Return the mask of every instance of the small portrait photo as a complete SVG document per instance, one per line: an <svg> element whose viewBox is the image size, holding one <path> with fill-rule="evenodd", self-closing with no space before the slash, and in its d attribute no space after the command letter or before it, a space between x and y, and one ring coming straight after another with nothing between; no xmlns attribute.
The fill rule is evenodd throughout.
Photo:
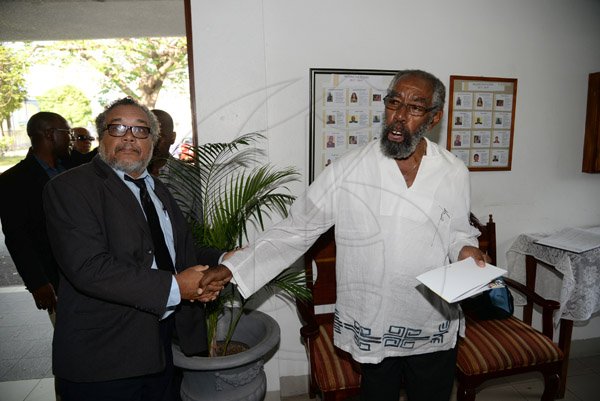
<svg viewBox="0 0 600 401"><path fill-rule="evenodd" d="M455 136L454 143L453 141L454 146L458 147L462 146L462 139L460 134L458 134Z"/></svg>
<svg viewBox="0 0 600 401"><path fill-rule="evenodd" d="M348 143L351 145L356 145L357 143L357 137L353 135L350 135L348 139Z"/></svg>
<svg viewBox="0 0 600 401"><path fill-rule="evenodd" d="M382 98L382 95L378 93L376 93L372 95L372 101L375 102L381 102Z"/></svg>
<svg viewBox="0 0 600 401"><path fill-rule="evenodd" d="M328 92L326 99L327 102L333 102L333 96L331 92Z"/></svg>
<svg viewBox="0 0 600 401"><path fill-rule="evenodd" d="M357 92L352 92L351 96L350 97L350 103L357 103L358 101L358 97L356 93Z"/></svg>
<svg viewBox="0 0 600 401"><path fill-rule="evenodd" d="M335 116L333 115L327 115L326 125L327 124L334 124L336 123L335 118Z"/></svg>
<svg viewBox="0 0 600 401"><path fill-rule="evenodd" d="M333 135L329 135L327 139L326 146L328 148L334 148L335 146L335 139Z"/></svg>

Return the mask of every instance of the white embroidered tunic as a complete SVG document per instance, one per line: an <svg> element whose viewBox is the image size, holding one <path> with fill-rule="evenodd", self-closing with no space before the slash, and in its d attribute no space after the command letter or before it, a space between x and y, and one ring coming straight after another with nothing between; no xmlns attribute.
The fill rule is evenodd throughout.
<svg viewBox="0 0 600 401"><path fill-rule="evenodd" d="M236 254L226 262L242 295L248 297L305 253L321 234L334 224L337 250L336 260L337 298L334 328L335 345L351 354L355 360L364 363L377 363L387 356L402 356L446 350L455 347L462 314L457 305L449 304L423 287L414 277L428 270L456 261L459 252L464 245L477 246L478 231L469 224L470 190L468 170L461 161L448 151L427 140L427 149L412 185L409 189L395 161L383 155L377 140L364 147L348 153L323 171L302 197L293 204L288 217L260 235L254 245Z"/></svg>

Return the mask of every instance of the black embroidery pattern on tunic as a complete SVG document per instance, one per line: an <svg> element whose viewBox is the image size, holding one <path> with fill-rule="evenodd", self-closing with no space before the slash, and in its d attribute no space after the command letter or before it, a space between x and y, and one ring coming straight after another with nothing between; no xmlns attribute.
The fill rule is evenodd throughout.
<svg viewBox="0 0 600 401"><path fill-rule="evenodd" d="M391 325L386 333L381 337L372 335L372 329L370 328L361 326L358 322L348 323L342 322L337 311L336 309L335 314L333 327L335 332L341 334L344 329L352 332L355 344L363 351L371 351L371 344L383 344L384 347L389 347L405 349L414 349L416 342L429 342L435 344L440 344L444 342L444 337L448 332L450 325L450 321L446 321L438 326L438 332L430 336L421 335L422 330L420 329Z"/></svg>

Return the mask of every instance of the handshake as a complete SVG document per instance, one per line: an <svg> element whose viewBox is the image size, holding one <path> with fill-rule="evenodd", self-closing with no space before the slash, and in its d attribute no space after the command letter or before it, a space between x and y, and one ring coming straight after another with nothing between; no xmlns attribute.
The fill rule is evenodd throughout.
<svg viewBox="0 0 600 401"><path fill-rule="evenodd" d="M182 301L183 300L206 302L212 301L216 299L223 288L232 279L232 274L228 268L223 265L214 266L212 267L198 265L190 267L174 276L179 286Z"/></svg>

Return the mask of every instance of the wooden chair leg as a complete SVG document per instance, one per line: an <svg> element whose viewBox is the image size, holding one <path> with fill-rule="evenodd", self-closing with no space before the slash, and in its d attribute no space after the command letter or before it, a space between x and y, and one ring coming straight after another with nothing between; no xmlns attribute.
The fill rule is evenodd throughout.
<svg viewBox="0 0 600 401"><path fill-rule="evenodd" d="M570 353L571 343L573 324L572 320L561 319L560 324L559 346L563 351L564 357L561 369L560 383L557 398L561 399L564 398L566 387L568 368Z"/></svg>
<svg viewBox="0 0 600 401"><path fill-rule="evenodd" d="M309 397L310 399L314 399L316 397L317 393L317 389L315 384L312 379L312 377L309 377Z"/></svg>
<svg viewBox="0 0 600 401"><path fill-rule="evenodd" d="M557 395L559 389L560 379L558 374L544 374L544 391L541 398L541 401L552 401L556 399Z"/></svg>
<svg viewBox="0 0 600 401"><path fill-rule="evenodd" d="M476 395L476 390L473 388L467 388L459 384L457 390L457 401L475 401Z"/></svg>
<svg viewBox="0 0 600 401"><path fill-rule="evenodd" d="M322 394L322 401L336 401L336 394L334 393L326 392L328 393L324 392Z"/></svg>

